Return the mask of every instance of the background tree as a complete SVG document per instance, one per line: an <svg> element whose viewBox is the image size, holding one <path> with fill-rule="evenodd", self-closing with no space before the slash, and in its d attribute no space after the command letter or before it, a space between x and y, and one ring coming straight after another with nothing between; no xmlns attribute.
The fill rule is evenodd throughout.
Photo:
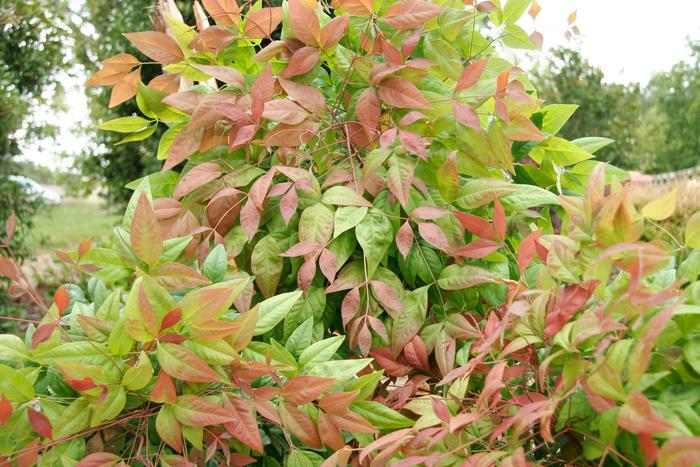
<svg viewBox="0 0 700 467"><path fill-rule="evenodd" d="M650 81L646 93L647 104L649 109L646 120L652 119L651 123L647 124L649 139L654 141L657 145L654 168L658 171L678 170L698 165L700 158L700 91L700 41L692 41L688 43L691 51L691 57L674 65L670 71L655 74ZM663 125L654 124L653 119L663 119Z"/></svg>
<svg viewBox="0 0 700 467"><path fill-rule="evenodd" d="M574 102L578 104L579 108L563 128L561 133L567 138L574 138L583 134L609 137L614 139L615 143L603 149L597 154L599 158L625 168L639 169L635 142L640 118L642 95L638 85L608 84L604 82L603 72L589 63L578 51L565 48L551 50L549 59L542 70L534 74L534 80L540 91L539 95L549 103Z"/></svg>
<svg viewBox="0 0 700 467"><path fill-rule="evenodd" d="M122 138L117 134L96 131L95 123L137 113L137 103L131 100L113 108L108 107L110 92L104 88L90 87L85 89L88 97L90 117L81 129L90 135L91 143L76 159L74 168L81 174L80 187L91 192L96 184L103 186L108 200L121 204L127 200L131 192L124 187L127 183L144 175L158 170L160 164L151 156L157 151L157 139L152 138L124 145L116 145ZM86 3L82 12L83 20L89 25L76 45L76 58L85 69L92 71L98 66L99 61L125 51L134 55L145 61L150 60L128 44L121 32L151 29L156 15L155 3L141 0L121 0L117 6L113 0L94 0ZM146 83L160 72L160 65L145 65L141 72L141 80ZM179 1L178 6L185 16L191 16L192 2Z"/></svg>

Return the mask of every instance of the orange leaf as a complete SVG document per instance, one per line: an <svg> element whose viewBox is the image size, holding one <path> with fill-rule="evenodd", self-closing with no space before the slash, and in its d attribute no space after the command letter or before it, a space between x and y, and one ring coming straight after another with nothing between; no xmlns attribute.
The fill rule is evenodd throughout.
<svg viewBox="0 0 700 467"><path fill-rule="evenodd" d="M339 0L340 5L348 12L350 16L365 17L370 16L373 11L373 4L372 0Z"/></svg>
<svg viewBox="0 0 700 467"><path fill-rule="evenodd" d="M381 110L377 92L372 88L368 88L361 93L356 102L356 114L359 121L363 126L366 132L374 133L378 127L381 114Z"/></svg>
<svg viewBox="0 0 700 467"><path fill-rule="evenodd" d="M185 58L183 53L176 41L168 35L164 33L155 31L146 31L148 32L126 33L124 35L137 49L150 58L162 64L171 64L180 62Z"/></svg>
<svg viewBox="0 0 700 467"><path fill-rule="evenodd" d="M154 266L159 259L162 252L163 244L162 234L148 198L145 193L142 193L138 201L134 214L131 225L130 239L132 248L138 257L150 266Z"/></svg>
<svg viewBox="0 0 700 467"><path fill-rule="evenodd" d="M279 407L279 414L282 425L292 433L297 438L309 447L320 449L322 448L322 444L313 421L306 413L296 407L290 406L282 402Z"/></svg>
<svg viewBox="0 0 700 467"><path fill-rule="evenodd" d="M262 39L270 36L280 23L282 18L282 7L271 7L269 8L263 8L249 13L246 19L244 29L244 33L246 37L254 39Z"/></svg>
<svg viewBox="0 0 700 467"><path fill-rule="evenodd" d="M150 400L157 403L167 403L171 404L175 403L177 396L175 385L172 379L165 371L161 371L156 381L151 390L149 397Z"/></svg>
<svg viewBox="0 0 700 467"><path fill-rule="evenodd" d="M288 0L289 12L288 18L293 32L297 39L298 39L307 45L316 46L321 46L321 34L319 21L315 11L307 7L299 0Z"/></svg>
<svg viewBox="0 0 700 467"><path fill-rule="evenodd" d="M669 439L664 443L658 455L657 462L659 467L671 467L690 466L700 462L700 437L682 436Z"/></svg>
<svg viewBox="0 0 700 467"><path fill-rule="evenodd" d="M214 162L207 162L195 166L183 175L178 182L173 193L173 198L179 199L197 189L214 180L219 177L222 173L221 169L218 163Z"/></svg>
<svg viewBox="0 0 700 467"><path fill-rule="evenodd" d="M338 450L344 447L345 443L344 437L337 426L333 422L329 415L325 414L323 411L319 411L318 416L318 431L323 444L334 450Z"/></svg>
<svg viewBox="0 0 700 467"><path fill-rule="evenodd" d="M394 29L401 30L417 28L440 14L441 10L440 6L427 1L417 0L402 0L391 5L387 10L381 19L386 24Z"/></svg>
<svg viewBox="0 0 700 467"><path fill-rule="evenodd" d="M111 467L121 461L120 457L112 453L106 452L99 452L95 453L92 453L83 458L75 467Z"/></svg>
<svg viewBox="0 0 700 467"><path fill-rule="evenodd" d="M236 26L240 19L240 11L236 0L202 0L204 7L217 24L223 26Z"/></svg>
<svg viewBox="0 0 700 467"><path fill-rule="evenodd" d="M191 351L179 345L168 343L160 343L158 346L157 355L158 361L163 369L170 375L183 381L198 382L221 382L221 376L208 366L206 362Z"/></svg>
<svg viewBox="0 0 700 467"><path fill-rule="evenodd" d="M349 20L349 15L343 15L333 19L324 26L321 33L321 41L323 48L329 48L334 46L341 40L347 29Z"/></svg>
<svg viewBox="0 0 700 467"><path fill-rule="evenodd" d="M404 78L398 77L391 77L381 82L377 91L381 101L398 108L429 109L431 107L422 94L412 83Z"/></svg>
<svg viewBox="0 0 700 467"><path fill-rule="evenodd" d="M477 239L462 247L455 250L454 255L470 258L482 258L491 254L499 249L501 245L491 240L485 239Z"/></svg>
<svg viewBox="0 0 700 467"><path fill-rule="evenodd" d="M258 426L257 419L255 415L254 406L253 402L234 395L229 395L228 399L224 398L224 408L235 421L224 424L224 427L231 435L244 444L257 451L263 452L263 444Z"/></svg>
<svg viewBox="0 0 700 467"><path fill-rule="evenodd" d="M138 82L140 78L140 68L138 68L126 75L121 75L120 79L116 82L114 84L110 97L109 108L112 108L130 99L136 95Z"/></svg>
<svg viewBox="0 0 700 467"><path fill-rule="evenodd" d="M13 409L12 405L4 394L0 400L0 428L4 425L10 417L12 415Z"/></svg>
<svg viewBox="0 0 700 467"><path fill-rule="evenodd" d="M354 400L359 395L359 391L353 391L349 392L338 392L330 393L322 397L319 402L319 407L326 412L333 414L340 415L344 414L348 407Z"/></svg>
<svg viewBox="0 0 700 467"><path fill-rule="evenodd" d="M8 278L14 281L18 281L19 279L17 269L14 262L4 256L0 256L0 275Z"/></svg>
<svg viewBox="0 0 700 467"><path fill-rule="evenodd" d="M302 405L310 402L316 399L324 392L332 387L335 383L335 379L312 376L306 376L305 375L295 377L285 382L281 389L280 395L284 397L286 401L293 405Z"/></svg>
<svg viewBox="0 0 700 467"><path fill-rule="evenodd" d="M658 433L673 430L673 426L669 424L666 420L655 414L648 400L641 392L636 391L629 395L627 399L621 408L618 419L618 424L623 428L629 431L639 433Z"/></svg>
<svg viewBox="0 0 700 467"><path fill-rule="evenodd" d="M174 409L175 418L184 425L195 427L202 427L227 423L235 420L228 411L216 404L206 399L193 395L183 395L178 397Z"/></svg>
<svg viewBox="0 0 700 467"><path fill-rule="evenodd" d="M463 71L456 85L455 90L457 91L469 88L475 85L479 80L481 76L488 59L489 58L484 58L469 64Z"/></svg>
<svg viewBox="0 0 700 467"><path fill-rule="evenodd" d="M280 75L284 78L289 78L305 74L314 69L320 58L320 51L316 48L307 46L299 49L295 52L287 65Z"/></svg>

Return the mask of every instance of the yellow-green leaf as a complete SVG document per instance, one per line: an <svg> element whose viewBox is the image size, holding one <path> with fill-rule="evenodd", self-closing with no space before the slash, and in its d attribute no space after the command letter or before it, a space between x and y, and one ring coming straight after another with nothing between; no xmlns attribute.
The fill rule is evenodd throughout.
<svg viewBox="0 0 700 467"><path fill-rule="evenodd" d="M677 189L673 189L659 198L652 200L643 207L641 211L642 215L647 218L653 220L658 221L666 219L674 213L676 208Z"/></svg>

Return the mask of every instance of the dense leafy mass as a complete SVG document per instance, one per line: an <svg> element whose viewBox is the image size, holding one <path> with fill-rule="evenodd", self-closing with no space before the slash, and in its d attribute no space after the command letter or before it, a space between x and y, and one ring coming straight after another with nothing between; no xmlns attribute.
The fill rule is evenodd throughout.
<svg viewBox="0 0 700 467"><path fill-rule="evenodd" d="M149 137L161 123L167 127L158 144L164 170L137 181L113 248L93 247L88 240L60 258L91 278L84 289L70 283L59 289L42 322L24 336L0 335L0 455L24 465L338 465L494 465L573 464L681 466L700 461L699 317L700 218L688 222L684 246L639 242L645 220L668 216L669 203L652 202L639 214L629 201L624 172L594 163L592 154L610 141L602 138L564 139L555 136L572 112L569 106L543 104L523 72L497 56L495 46L535 47L516 21L527 11L535 18L540 6L527 0L439 3L417 0L386 1L340 0L329 5L309 0L288 0L281 7L239 6L232 0L205 0L195 4L196 27L185 26L170 2L164 30L126 34L134 46L163 66L164 73L146 84L139 80L140 61L124 53L108 59L89 84L112 86L113 105L135 97L142 114L102 123L102 129L124 133L126 141ZM15 281L14 291L31 293L16 264L0 257L0 271Z"/></svg>

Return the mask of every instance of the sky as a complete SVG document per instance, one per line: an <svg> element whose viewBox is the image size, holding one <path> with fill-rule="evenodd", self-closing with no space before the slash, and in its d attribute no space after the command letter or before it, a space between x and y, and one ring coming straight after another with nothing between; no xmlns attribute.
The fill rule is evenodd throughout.
<svg viewBox="0 0 700 467"><path fill-rule="evenodd" d="M687 38L700 39L700 0L539 0L542 9L535 22L526 15L519 23L529 32L535 29L544 34L544 44L540 57L545 59L550 48L565 45L577 47L591 63L603 70L607 82L629 83L638 82L644 85L655 72L669 70L674 64L688 56ZM70 159L63 158L62 154L75 155L87 144L87 138L74 128L76 123L87 124L89 119L86 100L82 87L85 77L63 73L60 78L66 90L66 111L55 113L39 108L35 119L60 126L60 133L56 140L46 140L33 143L24 147L24 158L54 168L67 168L70 164ZM581 37L566 41L567 18L574 9L577 13L576 24L581 31Z"/></svg>

